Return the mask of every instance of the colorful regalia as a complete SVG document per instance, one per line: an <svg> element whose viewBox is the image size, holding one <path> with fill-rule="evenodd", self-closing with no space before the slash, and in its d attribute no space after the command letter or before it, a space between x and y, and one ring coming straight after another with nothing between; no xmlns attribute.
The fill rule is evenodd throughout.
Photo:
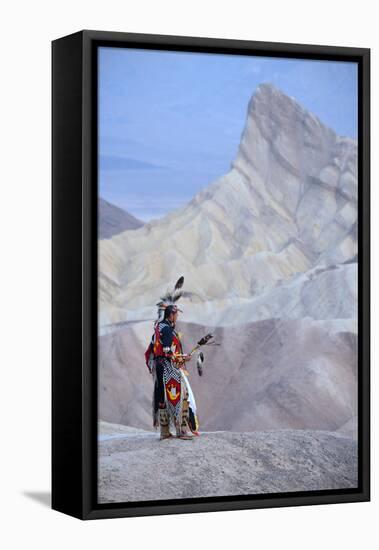
<svg viewBox="0 0 379 550"><path fill-rule="evenodd" d="M158 304L158 318L154 325L154 333L145 355L146 362L154 378L153 411L153 423L156 428L159 424L162 439L171 437L170 428L171 424L175 429L177 437L188 439L198 434L198 421L196 413L196 403L188 379L180 334L176 331L172 316L179 311L175 303L182 296L181 289L184 279L181 277L178 281L173 292L165 295Z"/></svg>

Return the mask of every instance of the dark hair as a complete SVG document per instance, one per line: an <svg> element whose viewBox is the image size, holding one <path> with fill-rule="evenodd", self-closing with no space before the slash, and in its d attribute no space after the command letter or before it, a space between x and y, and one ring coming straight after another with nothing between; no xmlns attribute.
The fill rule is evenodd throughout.
<svg viewBox="0 0 379 550"><path fill-rule="evenodd" d="M176 313L177 311L177 307L174 305L170 305L166 307L164 315L164 319L170 318L169 317L172 313Z"/></svg>

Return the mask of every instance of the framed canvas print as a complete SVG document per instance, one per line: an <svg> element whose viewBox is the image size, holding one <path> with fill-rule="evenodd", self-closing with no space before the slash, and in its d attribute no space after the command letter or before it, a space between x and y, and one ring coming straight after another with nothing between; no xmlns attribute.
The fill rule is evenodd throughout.
<svg viewBox="0 0 379 550"><path fill-rule="evenodd" d="M53 473L53 508L83 519L360 501L369 500L369 49L90 31L84 31L53 41Z"/></svg>

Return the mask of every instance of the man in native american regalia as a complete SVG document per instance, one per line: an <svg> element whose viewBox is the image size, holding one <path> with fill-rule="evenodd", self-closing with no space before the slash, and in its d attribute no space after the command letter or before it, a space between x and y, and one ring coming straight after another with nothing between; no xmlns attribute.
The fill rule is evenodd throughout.
<svg viewBox="0 0 379 550"><path fill-rule="evenodd" d="M196 413L196 403L188 379L185 364L191 359L193 351L186 356L183 352L180 334L176 329L176 324L179 310L176 303L182 294L181 289L185 278L181 277L176 284L173 292L168 292L158 304L158 317L154 325L154 333L145 355L147 365L154 378L153 411L153 421L154 427L160 426L161 439L171 438L170 425L172 424L176 431L176 436L181 439L191 439L198 434L198 421ZM204 356L199 354L198 361L198 370Z"/></svg>

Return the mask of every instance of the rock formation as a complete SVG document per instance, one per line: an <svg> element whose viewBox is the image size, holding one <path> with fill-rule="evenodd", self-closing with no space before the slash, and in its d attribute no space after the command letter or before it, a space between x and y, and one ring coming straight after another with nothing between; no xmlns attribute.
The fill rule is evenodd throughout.
<svg viewBox="0 0 379 550"><path fill-rule="evenodd" d="M132 233L124 233L100 245L100 300L105 322L116 322L137 316L139 310L150 307L167 284L182 272L186 278L186 285L195 295L191 302L209 300L215 308L226 300L236 301L247 300L293 280L314 267L340 264L342 271L347 262L355 258L357 251L356 221L357 213L357 146L353 140L339 137L293 100L269 85L260 85L249 104L247 121L237 156L229 173L201 191L188 205ZM169 241L170 245L162 250L160 244Z"/></svg>
<svg viewBox="0 0 379 550"><path fill-rule="evenodd" d="M180 441L175 438L160 443L156 434L103 424L101 428L99 474L99 502L106 503L115 502L188 498L334 489L357 487L357 444L351 439L338 434L327 432L293 430L246 433L224 432L206 433L191 441Z"/></svg>

